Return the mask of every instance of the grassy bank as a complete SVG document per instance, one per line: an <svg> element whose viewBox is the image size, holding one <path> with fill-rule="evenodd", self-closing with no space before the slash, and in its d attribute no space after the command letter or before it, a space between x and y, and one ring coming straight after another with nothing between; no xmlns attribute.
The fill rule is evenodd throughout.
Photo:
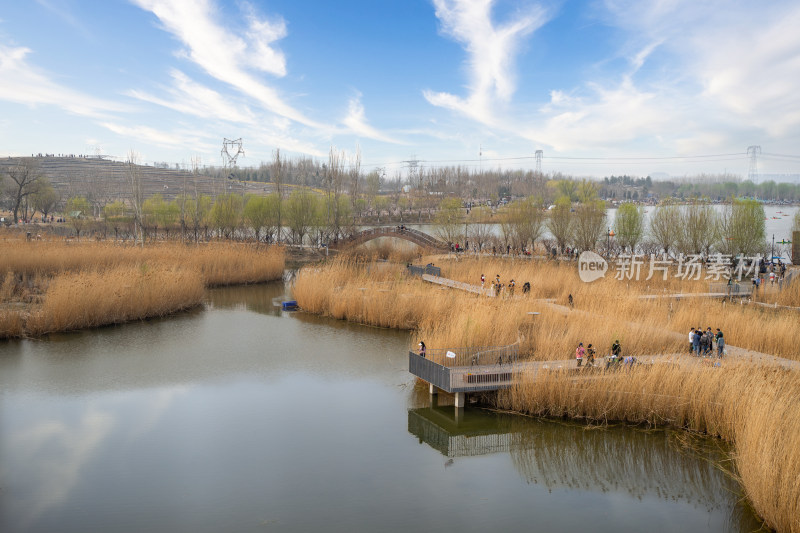
<svg viewBox="0 0 800 533"><path fill-rule="evenodd" d="M258 248L232 243L211 244L198 247L178 244L162 244L141 248L89 242L76 244L11 241L4 241L0 247L0 338L34 336L60 331L88 328L174 313L201 304L205 287L263 282L282 278L284 266L284 250L278 247Z"/></svg>
<svg viewBox="0 0 800 533"><path fill-rule="evenodd" d="M413 343L423 339L430 348L519 344L524 358L543 360L572 359L577 342L594 343L602 356L614 340L620 339L626 356L685 352L690 326L723 328L729 345L742 346L770 354L799 360L800 330L793 314L724 303L706 298L679 300L673 298L642 300L639 295L669 292L706 292L708 282L618 282L612 278L589 284L579 281L576 266L516 261L466 260L441 264L443 276L477 284L483 272L489 280L499 273L503 282L516 278L517 289L515 298L487 298L426 283L406 276L401 266L340 260L304 269L297 276L293 292L300 306L307 311L371 325L414 330ZM793 401L800 396L798 372L725 360L722 367L666 364L638 367L625 372L601 374L603 379L574 380L574 374L558 373L529 376L525 382L498 397L500 407L537 416L568 417L596 422L622 421L688 429L720 437L730 442L734 450L734 472L757 513L775 530L800 532L800 416ZM521 296L521 283L528 280L534 285L530 295ZM574 296L575 309L565 306L568 294Z"/></svg>

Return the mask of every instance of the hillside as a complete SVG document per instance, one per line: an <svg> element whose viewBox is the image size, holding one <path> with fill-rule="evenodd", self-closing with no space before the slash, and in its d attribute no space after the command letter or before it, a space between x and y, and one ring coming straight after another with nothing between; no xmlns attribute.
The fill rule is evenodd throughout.
<svg viewBox="0 0 800 533"><path fill-rule="evenodd" d="M8 169L18 164L22 160L36 166L40 174L47 177L52 185L64 199L75 196L82 196L105 203L120 199L130 199L131 191L127 176L128 164L95 158L71 157L44 157L0 159L0 175L4 175ZM185 190L188 195L201 194L212 196L226 192L265 194L271 190L269 184L216 179L202 175L195 175L187 171L139 165L135 168L140 174L145 198L160 192L166 200L173 200Z"/></svg>

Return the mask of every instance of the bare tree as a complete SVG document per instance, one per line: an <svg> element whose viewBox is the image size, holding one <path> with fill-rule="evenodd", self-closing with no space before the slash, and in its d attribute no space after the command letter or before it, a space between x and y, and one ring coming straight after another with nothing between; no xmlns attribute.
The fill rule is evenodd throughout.
<svg viewBox="0 0 800 533"><path fill-rule="evenodd" d="M17 164L6 171L7 174L11 181L7 188L7 193L11 201L14 220L14 224L18 222L19 209L23 202L31 195L37 192L40 184L41 176L37 165L32 158L21 158Z"/></svg>
<svg viewBox="0 0 800 533"><path fill-rule="evenodd" d="M127 163L126 176L131 192L131 205L133 213L134 231L134 241L139 237L142 248L144 245L143 210L143 191L141 171L138 163L139 159L139 154L132 150L128 154Z"/></svg>
<svg viewBox="0 0 800 533"><path fill-rule="evenodd" d="M281 242L282 228L282 215L283 191L284 173L285 171L284 164L281 159L280 149L276 149L273 153L273 160L271 172L272 176L272 180L275 186L278 201L277 208L277 242Z"/></svg>

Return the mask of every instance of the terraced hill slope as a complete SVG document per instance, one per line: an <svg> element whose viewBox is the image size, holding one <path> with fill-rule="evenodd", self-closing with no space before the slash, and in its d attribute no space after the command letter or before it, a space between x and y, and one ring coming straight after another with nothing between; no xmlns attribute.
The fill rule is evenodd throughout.
<svg viewBox="0 0 800 533"><path fill-rule="evenodd" d="M36 166L41 174L47 177L53 186L65 199L74 196L82 196L105 203L120 199L128 200L132 194L127 176L129 164L96 158L72 157L33 157L29 158L0 158L0 175L4 175L8 169L18 164L21 159ZM252 194L268 194L271 189L269 184L216 179L201 174L196 175L186 171L137 165L136 169L140 174L145 198L160 192L166 200L172 200L184 191L189 195L202 194L212 196L228 192Z"/></svg>

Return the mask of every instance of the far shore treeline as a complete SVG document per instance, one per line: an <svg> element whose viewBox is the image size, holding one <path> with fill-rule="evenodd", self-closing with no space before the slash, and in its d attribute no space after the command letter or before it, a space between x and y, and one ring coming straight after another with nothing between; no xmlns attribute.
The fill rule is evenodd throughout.
<svg viewBox="0 0 800 533"><path fill-rule="evenodd" d="M387 176L384 169L362 169L359 154L352 155L332 149L325 162L307 158L286 158L276 149L273 160L256 168L206 168L193 161L189 169L142 165L134 152L123 163L94 158L66 157L34 157L0 159L0 215L6 223L63 221L61 226L79 236L89 233L117 239L153 240L174 237L196 241L217 238L274 242L325 244L348 238L362 225L413 223L436 223L438 236L445 241L526 249L540 243L548 249L593 249L604 244L620 251L706 253L714 249L727 254L742 225L730 221L746 211L754 223L763 202L786 204L800 202L800 185L770 181L755 183L730 175L705 175L679 180L654 180L649 177L609 176L597 182L558 174L503 170L477 170L467 167L418 167L409 177ZM644 205L660 206L655 213L662 215L661 227L669 227L678 215L693 226L703 240L664 236L654 227L638 229L636 209ZM605 220L605 208L622 205L617 220ZM730 205L730 215L708 207L717 203ZM501 236L488 231L487 224L502 224ZM611 225L620 239L604 239Z"/></svg>

